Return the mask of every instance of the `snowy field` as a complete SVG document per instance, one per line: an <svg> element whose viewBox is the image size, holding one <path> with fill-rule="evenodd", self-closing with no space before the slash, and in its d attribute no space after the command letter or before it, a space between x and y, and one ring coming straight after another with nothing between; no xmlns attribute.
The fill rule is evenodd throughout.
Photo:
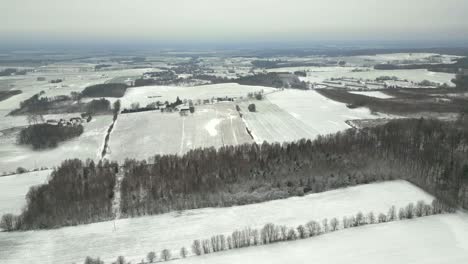
<svg viewBox="0 0 468 264"><path fill-rule="evenodd" d="M40 184L46 183L47 179L51 172L51 170L46 170L42 171L39 171L0 177L0 186L1 190L0 195L0 216L6 213L20 214L21 210L26 204L26 195L30 187Z"/></svg>
<svg viewBox="0 0 468 264"><path fill-rule="evenodd" d="M123 98L121 99L123 107L129 107L131 103L138 102L141 106L145 106L150 103L157 101L166 102L164 101L174 102L178 96L182 100L186 99L199 100L221 97L246 97L248 93L261 91L268 92L273 91L276 89L259 86L249 86L232 83L227 83L225 84L218 84L189 87L159 86L151 86L129 88Z"/></svg>
<svg viewBox="0 0 468 264"><path fill-rule="evenodd" d="M268 223L291 226L295 226L314 220L355 215L358 211L367 212L371 211L386 213L391 206L402 207L422 199L429 204L433 197L406 181L394 181L357 186L304 196L249 205L226 208L208 208L170 213L161 215L119 220L51 230L5 233L0 233L0 262L12 264L33 263L81 263L86 256L100 257L108 263L121 254L134 263L140 261L150 251L159 251L166 248L174 251L173 255L177 256L179 249L183 246L189 248L194 239L206 238L216 234L229 234L236 229L247 227L259 228ZM445 247L457 247L454 234L448 233L447 224L434 227L433 239L440 239L445 243ZM363 245L350 239L357 239L356 235L350 236L345 232L360 232L358 231L343 231L335 234L322 236L320 240L342 235L350 245L356 245L362 249ZM370 230L361 234L374 242L368 244L391 243L383 235L383 242L379 231L374 233ZM267 247L251 248L250 254L266 254ZM404 232L412 229L404 227L394 236L404 240ZM186 260L190 263L194 261L208 261L211 256L199 258L195 257ZM242 251L233 251L225 254L226 262L232 262L232 255ZM467 227L468 220L463 223L456 223L452 226L459 229ZM293 243L317 243L315 239ZM320 255L317 248L312 255ZM248 260L237 259L236 264ZM373 227L382 230L385 225ZM399 222L398 225L406 226L406 222ZM330 243L343 243L336 239ZM341 250L345 250L346 246L337 247ZM225 263L214 259L214 263ZM387 234L390 235L394 233L391 229ZM448 236L451 240L442 240Z"/></svg>
<svg viewBox="0 0 468 264"><path fill-rule="evenodd" d="M339 78L344 77L367 80L374 80L379 77L384 76L395 76L403 80L407 80L411 82L420 82L424 80L428 80L432 82L441 83L441 84L445 83L450 86L456 86L450 81L455 78L455 74L436 72L431 72L424 69L402 70L376 70L368 68L352 67L292 67L290 68L269 69L270 72L282 72L307 71L307 77L303 78L304 81L308 81L312 83L321 83L326 80L333 78ZM354 69L361 69L366 71L353 72Z"/></svg>
<svg viewBox="0 0 468 264"><path fill-rule="evenodd" d="M58 147L52 149L38 150L34 150L29 146L15 144L19 130L12 133L4 134L0 135L0 172L8 172L15 171L17 167L23 167L27 169L31 169L45 167L50 168L59 165L64 159L78 158L84 160L88 158L95 159L99 158L100 153L108 127L112 122L112 116L108 115L94 116L91 122L83 124L84 128L83 134L78 137L59 143ZM43 118L47 119L54 116L46 116ZM75 114L71 114L70 116L78 116ZM66 117L68 115L60 115Z"/></svg>
<svg viewBox="0 0 468 264"><path fill-rule="evenodd" d="M434 263L455 264L468 263L468 215L460 212L456 214L432 216L403 221L399 221L375 225L370 225L339 231L308 239L228 251L197 257L192 257L172 262L178 264L190 263L195 264L215 264L219 263L228 264L242 263L247 264L281 264L285 263L306 264L312 263L345 264L353 263L368 264L389 264L402 263L423 264Z"/></svg>
<svg viewBox="0 0 468 264"><path fill-rule="evenodd" d="M266 99L261 101L254 101L258 112L252 113L248 112L247 107L250 102L240 104L243 110L244 118L248 127L252 132L256 142L260 143L264 141L273 142L279 142L295 140L303 138L313 139L320 135L333 133L350 127L344 121L356 119L367 119L387 117L387 115L379 114L371 114L368 108L348 109L345 104L334 101L327 98L314 91L304 91L291 89L273 93L266 96Z"/></svg>
<svg viewBox="0 0 468 264"><path fill-rule="evenodd" d="M162 113L159 111L154 111L126 114L120 115L112 132L109 143L109 155L105 157L111 160L123 161L127 158L146 159L157 154L183 154L191 149L203 147L214 147L218 148L227 145L235 145L253 142L237 112L234 103L216 103L218 104L196 106L195 113L183 117L176 113Z"/></svg>
<svg viewBox="0 0 468 264"><path fill-rule="evenodd" d="M383 99L387 99L394 98L394 97L379 91L366 91L362 92L358 91L353 91L349 93L361 95L363 95L365 96L378 98Z"/></svg>

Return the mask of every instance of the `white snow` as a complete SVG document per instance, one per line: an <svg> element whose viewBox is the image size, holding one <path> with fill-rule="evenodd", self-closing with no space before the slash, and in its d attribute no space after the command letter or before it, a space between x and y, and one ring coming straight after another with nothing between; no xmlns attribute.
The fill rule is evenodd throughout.
<svg viewBox="0 0 468 264"><path fill-rule="evenodd" d="M40 184L46 183L47 179L51 172L51 170L45 170L43 171L27 172L27 173L4 176L0 176L0 216L7 213L19 214L24 206L26 205L26 195L31 187Z"/></svg>
<svg viewBox="0 0 468 264"><path fill-rule="evenodd" d="M215 234L230 233L236 229L247 227L258 228L269 222L289 226L296 226L312 220L321 220L325 218L340 217L354 215L359 211L366 212L372 211L386 213L390 206L402 207L411 202L423 200L430 204L433 197L420 189L404 181L393 181L358 186L304 196L249 205L226 208L209 208L176 212L161 215L119 220L51 230L5 233L0 233L0 262L12 264L29 263L81 263L86 256L100 257L108 263L121 254L133 263L144 258L149 251L159 251L165 248L173 250L175 256L182 246L189 248L194 239L207 238ZM195 258L191 258L190 261L201 261ZM380 237L375 237L376 242Z"/></svg>
<svg viewBox="0 0 468 264"><path fill-rule="evenodd" d="M264 141L273 142L280 142L296 140L303 138L313 139L320 135L334 133L349 128L345 121L355 119L367 119L387 117L387 115L379 114L372 114L368 108L349 109L344 104L329 99L312 90L305 91L292 89L288 89L283 91L274 93L267 95L266 99L261 101L252 101L241 104L246 122L248 127L255 135L256 142L260 143ZM255 103L257 111L253 113L248 112L247 107L248 103Z"/></svg>
<svg viewBox="0 0 468 264"><path fill-rule="evenodd" d="M112 122L112 116L108 115L94 116L91 122L83 124L84 128L83 134L78 137L59 143L58 147L52 149L34 150L28 146L16 144L16 137L19 131L9 135L0 135L0 172L8 172L15 171L17 167L23 167L27 169L31 169L45 167L50 168L54 166L60 165L64 159L79 158L85 160L88 158L96 160L100 157L101 146L105 136L108 127ZM71 114L69 115L59 115L65 118L79 116L79 114ZM53 119L52 116L44 116L45 119Z"/></svg>
<svg viewBox="0 0 468 264"><path fill-rule="evenodd" d="M391 96L379 91L353 91L349 93L363 95L367 96L372 97L383 99L388 99L393 98L395 97Z"/></svg>
<svg viewBox="0 0 468 264"><path fill-rule="evenodd" d="M405 263L420 264L434 263L457 264L468 262L468 215L460 212L455 214L431 216L409 220L393 222L343 230L312 238L288 242L228 251L197 257L190 257L186 259L173 261L177 264L192 263L215 264L219 263L228 264L232 263L257 264L279 264L288 263L303 264L316 263L347 264L351 263L370 264L378 263L385 264Z"/></svg>
<svg viewBox="0 0 468 264"><path fill-rule="evenodd" d="M218 134L217 127L221 122L222 120L217 118L213 118L215 119L212 119L206 123L205 128L211 136L216 136Z"/></svg>
<svg viewBox="0 0 468 264"><path fill-rule="evenodd" d="M249 86L232 83L227 83L225 84L218 84L189 87L177 86L150 86L138 87L127 89L127 92L122 99L121 97L122 107L129 107L133 103L138 102L141 106L145 106L150 103L158 101L165 102L165 101L174 102L178 96L182 100L186 99L199 100L221 97L246 97L248 93L263 91L268 92L276 89L259 86Z"/></svg>
<svg viewBox="0 0 468 264"><path fill-rule="evenodd" d="M214 147L218 148L227 145L234 145L247 143L251 143L252 140L246 131L245 126L238 114L233 103L219 103L215 104L195 106L195 112L184 117L180 117L179 113L162 113L159 111L153 111L119 115L119 116L109 141L109 154L105 157L111 160L123 161L127 158L147 159L157 154L183 154L191 149L203 147Z"/></svg>

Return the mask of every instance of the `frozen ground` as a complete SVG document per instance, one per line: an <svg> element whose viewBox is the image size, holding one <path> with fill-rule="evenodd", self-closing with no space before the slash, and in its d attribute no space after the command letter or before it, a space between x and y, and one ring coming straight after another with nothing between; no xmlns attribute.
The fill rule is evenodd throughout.
<svg viewBox="0 0 468 264"><path fill-rule="evenodd" d="M0 177L0 216L6 213L20 214L21 210L26 203L26 195L30 187L36 185L46 183L47 179L51 172L51 170L45 170L43 171L39 171Z"/></svg>
<svg viewBox="0 0 468 264"><path fill-rule="evenodd" d="M358 91L354 91L349 93L361 95L378 98L383 99L388 99L393 98L395 97L391 96L379 91L366 91L362 92Z"/></svg>
<svg viewBox="0 0 468 264"><path fill-rule="evenodd" d="M455 78L455 74L436 72L431 72L423 69L405 70L376 70L368 68L360 68L368 71L354 72L352 70L360 67L293 67L289 68L270 69L271 72L292 72L300 70L304 70L307 71L307 76L304 80L314 83L320 83L328 79L346 77L367 80L374 80L378 77L385 76L395 76L400 79L415 82L420 82L424 80L428 80L432 82L441 83L445 83L451 86L456 86L450 81Z"/></svg>
<svg viewBox="0 0 468 264"><path fill-rule="evenodd" d="M332 133L349 128L345 121L355 119L367 119L387 117L386 115L378 114L371 114L367 108L350 109L344 104L329 99L312 90L306 91L290 89L267 95L266 100L247 102L240 104L243 110L244 118L256 141L261 142L265 141L272 142L279 142L297 140L303 138L313 139L320 135ZM249 103L255 103L258 112L252 113L248 112L247 107Z"/></svg>
<svg viewBox="0 0 468 264"><path fill-rule="evenodd" d="M170 213L161 215L119 220L51 230L5 233L0 233L0 262L12 264L33 263L81 263L86 256L100 257L108 263L121 254L134 263L144 258L149 251L159 251L166 248L174 251L173 255L178 255L178 250L183 246L189 248L194 239L206 238L216 234L227 234L237 229L248 227L258 228L267 223L295 226L313 220L354 215L359 211L366 212L372 211L386 213L390 206L401 207L421 199L429 203L434 198L422 190L404 181L387 182L364 185L304 196L249 205L226 208L209 208ZM373 233L371 228L368 232L358 233L372 241L365 240L366 244L356 243L357 235L347 235L347 231L325 236L318 239L327 239L341 235L347 243L339 242L339 237L329 244L340 243L329 248L336 254L340 250L347 250L346 247L358 247L362 250L371 245L396 242L387 238L393 234L402 241L410 239L405 237L405 231L414 230L406 227L406 222L401 222L402 228L397 228L381 235L379 231ZM446 243L445 247L457 247L455 234L449 233L442 236L448 230L447 224L434 227L433 240L440 239ZM246 252L265 254L268 247L258 247ZM209 263L223 263L223 261L210 262L209 257L198 258L194 257L186 261L209 261ZM454 228L466 228L468 221L462 223L454 222ZM225 255L227 262L232 261L229 254L236 254L236 250ZM298 243L317 243L312 240L297 242ZM321 254L317 248L311 256ZM237 259L237 263L248 260ZM380 225L377 230L382 230Z"/></svg>
<svg viewBox="0 0 468 264"><path fill-rule="evenodd" d="M274 88L263 87L259 86L249 86L232 83L227 83L225 84L203 85L204 86L187 87L153 86L137 87L128 89L124 97L121 99L123 107L128 107L135 102L139 102L141 106L145 106L149 103L159 101L163 102L165 101L174 102L178 96L181 100L186 99L199 100L221 97L246 97L248 93L261 91L268 92L275 90Z"/></svg>
<svg viewBox="0 0 468 264"><path fill-rule="evenodd" d="M0 135L0 172L8 172L15 171L17 167L23 167L27 169L31 169L45 167L50 168L59 165L64 159L78 158L84 160L88 158L95 159L99 158L99 154L101 150L105 135L109 125L112 123L112 116L109 115L105 116L94 116L90 123L83 123L84 131L82 135L73 139L59 143L58 147L50 149L34 151L31 147L23 145L16 144L16 140L19 130L11 133ZM43 118L48 119L54 116L46 116ZM76 116L76 114L71 114L70 116Z"/></svg>
<svg viewBox="0 0 468 264"><path fill-rule="evenodd" d="M281 264L285 263L304 264L314 263L343 264L355 263L366 264L372 264L376 263L387 264L403 263L422 264L434 263L457 264L468 262L468 215L462 212L455 214L439 215L375 225L371 225L344 230L308 239L229 251L197 257L190 257L186 259L173 261L175 263L212 264L219 263L228 264L232 263L259 264Z"/></svg>
<svg viewBox="0 0 468 264"><path fill-rule="evenodd" d="M218 148L227 145L235 145L247 143L251 143L252 139L248 135L244 124L240 118L235 108L235 103L221 103L196 106L195 113L183 117L176 113L162 113L159 111L154 111L126 114L120 115L112 132L109 143L109 154L105 157L112 160L122 161L126 158L146 159L157 154L183 154L191 149L203 147L214 147Z"/></svg>

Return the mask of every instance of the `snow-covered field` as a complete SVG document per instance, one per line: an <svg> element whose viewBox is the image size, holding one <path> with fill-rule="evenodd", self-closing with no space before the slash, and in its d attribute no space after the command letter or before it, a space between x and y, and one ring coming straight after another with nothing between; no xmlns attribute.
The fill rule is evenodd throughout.
<svg viewBox="0 0 468 264"><path fill-rule="evenodd" d="M455 78L455 74L436 72L431 72L423 69L403 70L376 70L368 68L350 67L292 67L290 68L269 69L270 72L292 72L300 70L307 71L307 77L303 78L303 80L313 83L321 83L326 80L333 78L339 78L343 77L367 80L374 80L379 77L384 76L395 76L403 80L407 80L411 82L420 82L424 80L428 80L432 82L441 83L445 83L450 86L456 86L450 81ZM353 72L355 68L366 70L359 72Z"/></svg>
<svg viewBox="0 0 468 264"><path fill-rule="evenodd" d="M382 224L364 226L331 233L317 237L307 239L228 251L203 256L177 260L173 263L210 264L220 263L227 264L241 263L250 264L274 264L293 263L298 264L321 263L346 264L352 263L369 264L379 263L384 264L406 263L419 264L436 263L453 264L468 263L468 215L460 212L456 214L432 216L403 221L399 221Z"/></svg>
<svg viewBox="0 0 468 264"><path fill-rule="evenodd" d="M366 119L388 117L387 115L379 114L371 114L368 108L348 109L345 104L334 101L327 98L314 91L304 91L291 89L273 93L268 95L265 100L259 101L246 102L241 104L243 110L244 118L256 141L260 143L264 141L273 142L279 142L295 140L303 138L313 139L320 135L332 133L349 128L345 121L355 119ZM247 107L249 103L255 103L257 110L255 113L248 112Z"/></svg>
<svg viewBox="0 0 468 264"><path fill-rule="evenodd" d="M0 177L0 186L1 190L0 195L0 216L6 213L20 214L21 210L26 203L26 195L30 187L36 185L46 183L47 179L51 172L51 170L45 170L43 171L38 171L12 175Z"/></svg>
<svg viewBox="0 0 468 264"><path fill-rule="evenodd" d="M173 255L178 255L178 250L183 246L189 248L194 239L206 238L216 234L229 234L236 229L247 227L259 228L267 223L294 226L313 220L336 217L340 219L344 216L355 215L358 211L367 212L371 211L386 213L390 206L402 207L422 199L428 203L434 198L420 189L404 181L393 181L358 186L304 196L249 205L226 208L208 208L170 213L161 215L119 220L51 230L5 233L0 233L0 262L12 264L29 263L81 263L86 256L100 257L108 263L121 254L134 263L144 258L149 251L159 251L166 248L174 251ZM372 238L372 245L385 242L386 236L379 236L379 232L361 235ZM433 239L444 234L448 227L443 225L434 227ZM453 233L451 240L445 240L447 247L457 247ZM332 235L337 236L343 235L344 239L358 239L358 236L347 237L345 230ZM198 258L193 256L187 262L208 260L209 257ZM468 221L463 224L456 223L453 228L466 228ZM252 248L264 255L267 247ZM344 240L361 248L365 246L351 240ZM398 237L405 241L405 227ZM313 238L303 243L315 243ZM345 246L338 247L332 249L345 250ZM321 239L327 239L331 236L325 235ZM322 254L313 249L314 254ZM255 255L256 251L248 251ZM236 263L242 262L239 258ZM403 226L407 222L401 222ZM230 255L226 255L230 261Z"/></svg>
<svg viewBox="0 0 468 264"><path fill-rule="evenodd" d="M191 149L203 147L214 147L218 148L227 145L235 145L253 142L246 130L245 126L238 114L233 103L216 103L218 104L196 106L195 113L187 116L180 116L179 113L162 113L159 111L155 111L125 114L120 115L112 132L109 143L109 154L105 157L112 160L122 161L126 158L146 159L157 154L183 154Z"/></svg>
<svg viewBox="0 0 468 264"><path fill-rule="evenodd" d="M95 159L99 158L99 156L107 129L112 122L112 116L108 115L94 116L90 123L83 123L84 131L82 135L67 141L59 143L58 147L52 149L40 150L35 151L30 147L16 144L16 139L19 131L5 135L0 135L0 172L8 172L15 171L17 167L23 167L27 169L31 169L45 167L50 168L59 165L64 159L78 158L84 160L88 158ZM44 117L48 119L49 115ZM70 116L77 116L73 114Z"/></svg>
<svg viewBox="0 0 468 264"><path fill-rule="evenodd" d="M174 102L178 96L181 100L186 99L199 100L221 97L246 97L248 93L261 91L268 92L275 90L274 88L263 87L259 86L249 86L232 83L227 83L225 84L218 84L189 87L159 86L153 86L137 87L128 89L124 97L121 99L123 107L129 107L131 103L138 102L141 106L145 106L150 103L158 101L163 102L167 101Z"/></svg>
<svg viewBox="0 0 468 264"><path fill-rule="evenodd" d="M378 98L383 99L387 99L394 98L394 97L379 91L363 91L365 92L357 91L353 91L349 93L361 95Z"/></svg>

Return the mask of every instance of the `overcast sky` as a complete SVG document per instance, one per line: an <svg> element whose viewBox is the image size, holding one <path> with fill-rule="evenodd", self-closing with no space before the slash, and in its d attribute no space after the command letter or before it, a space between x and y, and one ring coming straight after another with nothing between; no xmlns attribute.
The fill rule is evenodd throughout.
<svg viewBox="0 0 468 264"><path fill-rule="evenodd" d="M3 41L23 40L27 41L38 37L61 40L72 40L76 39L98 41L104 40L123 41L133 40L144 41L215 41L223 42L236 41L283 41L287 40L314 41L341 40L454 40L466 39L468 30L468 0L462 0L227 0L0 0L0 31Z"/></svg>

